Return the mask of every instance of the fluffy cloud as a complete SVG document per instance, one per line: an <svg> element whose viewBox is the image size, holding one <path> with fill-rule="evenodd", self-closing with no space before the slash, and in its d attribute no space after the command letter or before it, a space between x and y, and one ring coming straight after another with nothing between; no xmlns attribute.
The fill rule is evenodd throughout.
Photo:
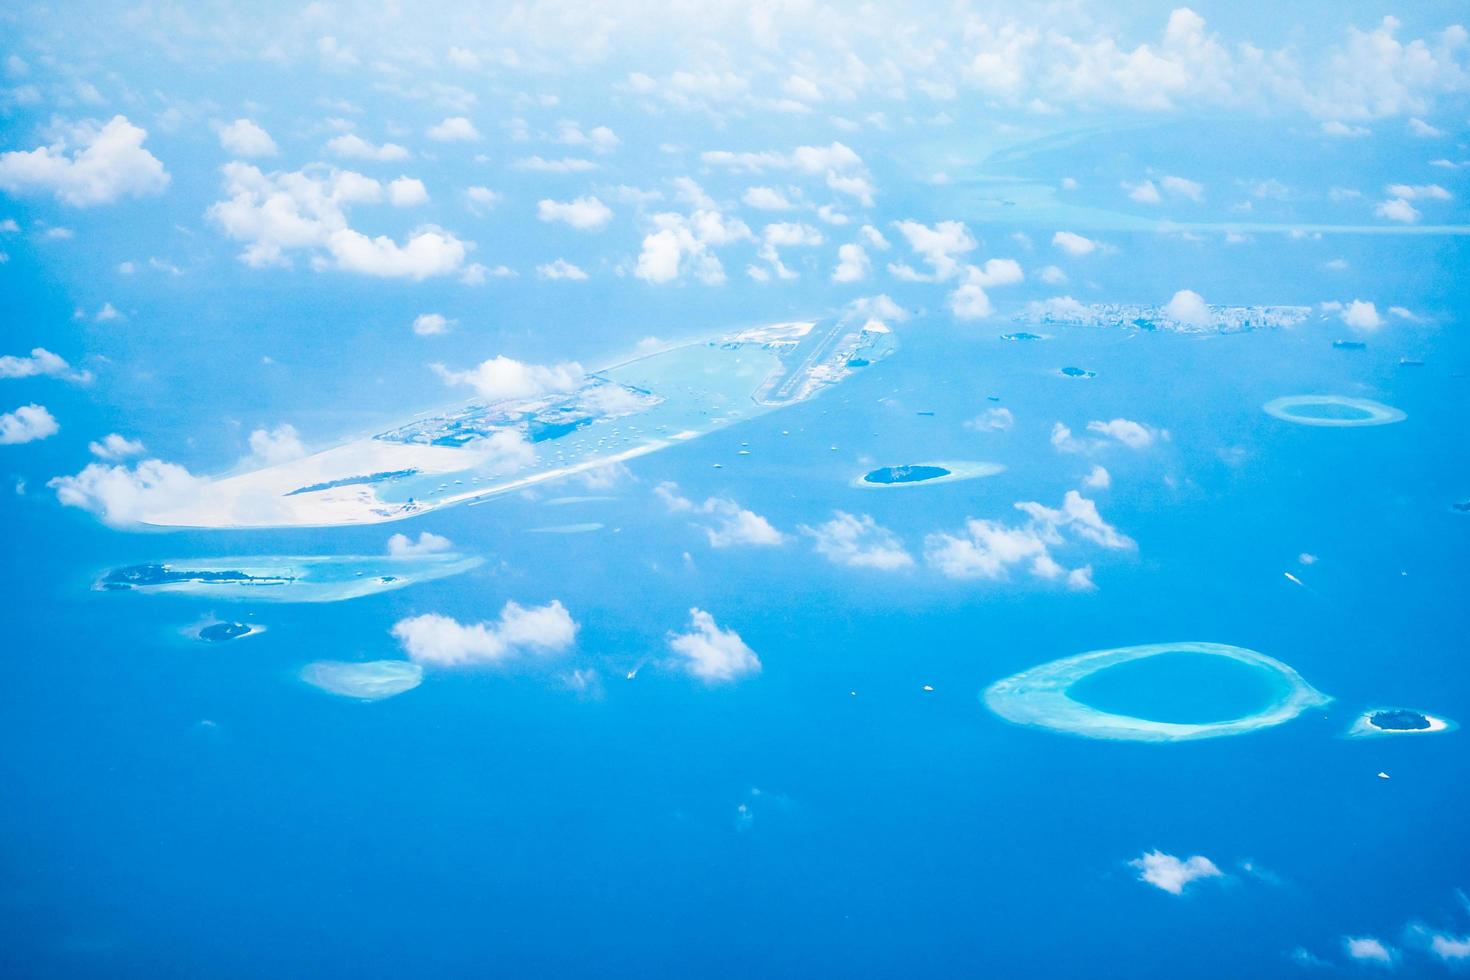
<svg viewBox="0 0 1470 980"><path fill-rule="evenodd" d="M449 550L453 544L448 538L425 531L416 540L402 533L397 533L388 538L387 549L389 555L395 557L405 557L437 553Z"/></svg>
<svg viewBox="0 0 1470 980"><path fill-rule="evenodd" d="M108 524L122 526L137 523L146 515L192 500L207 482L193 476L183 467L156 459L146 459L132 467L91 463L76 475L52 478L47 485L56 491L58 499L63 505L79 507L95 513Z"/></svg>
<svg viewBox="0 0 1470 980"><path fill-rule="evenodd" d="M207 214L231 238L246 244L240 258L253 267L290 264L286 253L301 250L312 251L315 268L331 267L378 277L419 280L456 271L463 263L468 247L452 234L428 225L414 231L402 245L384 235L372 239L348 226L348 210L355 205L383 201L386 189L376 180L351 171L315 167L300 171L264 173L252 165L233 161L223 168L227 198L212 205ZM400 198L406 190L412 198L412 187L398 183Z"/></svg>
<svg viewBox="0 0 1470 980"><path fill-rule="evenodd" d="M814 527L803 525L798 529L813 540L815 551L833 563L853 567L892 570L911 567L914 562L898 537L887 529L880 527L870 515L856 515L836 510L832 519Z"/></svg>
<svg viewBox="0 0 1470 980"><path fill-rule="evenodd" d="M418 315L414 320L412 326L414 333L423 336L443 334L457 322L437 313L427 313Z"/></svg>
<svg viewBox="0 0 1470 980"><path fill-rule="evenodd" d="M689 273L704 284L717 285L726 280L723 266L713 249L739 241L755 241L749 227L738 219L728 218L711 207L697 207L688 216L668 211L656 214L650 219L655 230L645 236L634 273L636 277L655 284L671 282ZM695 191L699 188L690 181Z"/></svg>
<svg viewBox="0 0 1470 980"><path fill-rule="evenodd" d="M1344 948L1348 956L1354 960L1377 963L1383 965L1390 965L1394 960L1393 952L1375 937L1344 937Z"/></svg>
<svg viewBox="0 0 1470 980"><path fill-rule="evenodd" d="M101 460L116 461L134 456L141 455L145 450L144 444L139 440L130 440L119 434L113 433L106 436L101 440L90 442L88 447L90 452Z"/></svg>
<svg viewBox="0 0 1470 980"><path fill-rule="evenodd" d="M467 371L451 371L441 364L434 364L430 367L449 385L472 385L480 396L490 401L532 398L547 394L573 391L581 385L587 374L577 362L564 362L550 366L528 364L505 356L500 355L482 362L476 367Z"/></svg>
<svg viewBox="0 0 1470 980"><path fill-rule="evenodd" d="M1442 960L1448 962L1457 962L1470 960L1470 937L1458 938L1442 934L1437 934L1432 937L1430 945L1431 951Z"/></svg>
<svg viewBox="0 0 1470 980"><path fill-rule="evenodd" d="M1149 427L1137 422L1122 418L1116 418L1109 421L1090 421L1087 426L1088 431L1113 439L1132 449L1139 450L1145 449L1152 445L1155 439L1155 432Z"/></svg>
<svg viewBox="0 0 1470 980"><path fill-rule="evenodd" d="M11 379L44 376L54 377L85 384L93 379L90 371L74 371L65 359L43 348L38 347L33 349L28 357L10 355L0 356L0 379Z"/></svg>
<svg viewBox="0 0 1470 980"><path fill-rule="evenodd" d="M275 465L303 457L307 452L293 426L289 424L282 424L270 430L256 429L250 433L248 440L254 462L267 466Z"/></svg>
<svg viewBox="0 0 1470 980"><path fill-rule="evenodd" d="M537 277L547 280L561 280L582 281L588 279L587 273L579 267L561 258L557 258L551 262L536 266Z"/></svg>
<svg viewBox="0 0 1470 980"><path fill-rule="evenodd" d="M1344 306L1340 313L1341 318L1345 324L1354 329L1367 332L1374 331L1383 325L1384 321L1373 302L1355 299Z"/></svg>
<svg viewBox="0 0 1470 980"><path fill-rule="evenodd" d="M1404 198L1393 198L1379 203L1374 207L1374 214L1384 219L1408 224L1418 222L1422 213Z"/></svg>
<svg viewBox="0 0 1470 980"><path fill-rule="evenodd" d="M429 198L425 185L420 180L405 176L401 176L387 184L387 196L390 203L396 207L412 206L428 202Z"/></svg>
<svg viewBox="0 0 1470 980"><path fill-rule="evenodd" d="M599 165L592 161L580 158L547 159L537 155L518 160L512 165L517 169L535 172L560 174L581 173L596 169Z"/></svg>
<svg viewBox="0 0 1470 980"><path fill-rule="evenodd" d="M431 613L399 620L390 631L411 659L418 663L449 667L502 663L526 653L546 655L564 651L574 643L578 626L558 599L545 605L527 608L508 600L496 621L466 624L444 615Z"/></svg>
<svg viewBox="0 0 1470 980"><path fill-rule="evenodd" d="M849 243L840 246L838 252L838 263L831 276L832 282L843 283L857 282L867 277L870 269L870 261L864 248L860 244Z"/></svg>
<svg viewBox="0 0 1470 980"><path fill-rule="evenodd" d="M1092 469L1082 481L1082 485L1089 489L1105 490L1111 487L1111 477L1109 471L1100 465L1094 465Z"/></svg>
<svg viewBox="0 0 1470 980"><path fill-rule="evenodd" d="M1197 855L1181 860L1175 856L1156 850L1145 853L1128 864L1140 871L1139 879L1174 895L1180 895L1188 884L1199 879L1219 877L1223 874L1215 864L1207 858Z"/></svg>
<svg viewBox="0 0 1470 980"><path fill-rule="evenodd" d="M612 152L621 143L614 131L605 126L598 126L584 132L576 122L564 120L558 124L555 141L563 145L584 146L590 147L595 153L604 154Z"/></svg>
<svg viewBox="0 0 1470 980"><path fill-rule="evenodd" d="M1213 321L1213 316L1202 296L1192 290L1184 289L1176 292L1163 309L1165 314L1182 324L1199 328L1208 327Z"/></svg>
<svg viewBox="0 0 1470 980"><path fill-rule="evenodd" d="M1096 251L1100 243L1069 231L1057 231L1052 238L1052 245L1072 256L1077 257L1088 255Z"/></svg>
<svg viewBox="0 0 1470 980"><path fill-rule="evenodd" d="M749 207L759 210L791 210L794 206L781 192L771 187L759 186L754 186L747 189L742 196L742 202Z"/></svg>
<svg viewBox="0 0 1470 980"><path fill-rule="evenodd" d="M1004 407L993 407L975 418L964 422L965 428L977 431L1005 431L1011 429L1014 423L1014 415L1010 410Z"/></svg>
<svg viewBox="0 0 1470 980"><path fill-rule="evenodd" d="M783 222L765 225L762 234L762 244L757 253L760 258L768 263L779 278L788 280L797 278L797 274L783 264L778 251L779 247L813 247L824 243L823 235L814 227L802 223ZM763 270L752 268L751 277L763 280L766 276L762 274Z"/></svg>
<svg viewBox="0 0 1470 980"><path fill-rule="evenodd" d="M276 156L279 151L277 145L267 131L248 118L240 118L230 123L219 126L217 132L221 146L234 156L250 158Z"/></svg>
<svg viewBox="0 0 1470 980"><path fill-rule="evenodd" d="M779 546L785 543L787 537L776 529L762 516L741 507L733 499L710 497L700 505L679 495L677 484L666 482L655 487L655 493L672 512L709 516L715 519L713 525L703 527L711 547L720 548L735 546Z"/></svg>
<svg viewBox="0 0 1470 980"><path fill-rule="evenodd" d="M442 142L465 141L478 141L481 137L472 122L467 117L461 116L447 117L439 123L428 129L426 134L430 139Z"/></svg>
<svg viewBox="0 0 1470 980"><path fill-rule="evenodd" d="M684 660L680 662L688 672L709 684L728 682L761 670L761 663L758 657L734 630L721 630L709 612L692 607L689 632L669 635L668 643L672 651Z"/></svg>
<svg viewBox="0 0 1470 980"><path fill-rule="evenodd" d="M389 162L405 160L411 155L406 148L395 143L374 144L355 134L347 133L329 140L326 147L329 152L339 157L347 159L358 159L381 162Z"/></svg>
<svg viewBox="0 0 1470 980"><path fill-rule="evenodd" d="M0 154L0 187L11 192L34 190L51 191L60 201L79 207L110 203L123 196L141 197L159 194L168 186L170 178L162 163L143 147L147 132L119 114L99 128L95 123L81 123L51 144L28 151L13 151Z"/></svg>
<svg viewBox="0 0 1470 980"><path fill-rule="evenodd" d="M605 226L613 217L613 212L595 196L584 196L565 203L543 198L538 204L538 218L544 222L563 222L574 228L582 230L598 230Z"/></svg>
<svg viewBox="0 0 1470 980"><path fill-rule="evenodd" d="M56 434L60 427L54 418L44 406L35 403L19 407L10 413L0 414L0 445L13 445L27 443L44 439Z"/></svg>
<svg viewBox="0 0 1470 980"><path fill-rule="evenodd" d="M960 270L959 257L973 250L978 245L964 223L957 221L941 221L931 227L912 220L895 221L894 226L904 238L913 252L931 268L931 274L925 275L902 263L889 264L889 272L898 278L910 281L941 281L954 277Z"/></svg>
<svg viewBox="0 0 1470 980"><path fill-rule="evenodd" d="M1147 449L1157 440L1167 440L1168 433L1128 419L1117 418L1109 421L1094 420L1087 423L1087 430L1103 438L1089 440L1076 438L1068 426L1060 422L1054 424L1050 439L1052 445L1060 452L1072 453L1093 452L1104 448L1111 440L1135 450Z"/></svg>
<svg viewBox="0 0 1470 980"><path fill-rule="evenodd" d="M1061 509L1049 508L1035 502L1020 502L1013 505L1029 519L1016 526L988 519L969 519L958 534L936 533L925 536L925 560L947 578L1006 580L1012 568L1024 567L1034 576L1048 580L1061 580L1074 589L1092 588L1090 568L1067 570L1054 558L1051 549L1069 543L1062 532L1111 550L1133 548L1133 542L1102 519L1094 503L1074 490L1066 492Z"/></svg>

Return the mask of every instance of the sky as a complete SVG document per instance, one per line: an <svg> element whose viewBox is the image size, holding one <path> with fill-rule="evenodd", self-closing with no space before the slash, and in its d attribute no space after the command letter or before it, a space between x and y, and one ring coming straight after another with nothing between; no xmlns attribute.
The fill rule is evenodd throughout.
<svg viewBox="0 0 1470 980"><path fill-rule="evenodd" d="M716 955L739 947L738 910L702 892L650 973L673 972L703 916L717 920L710 974L739 967L893 975L915 937L935 943L933 970L1032 963L1045 975L1077 975L1080 960L1042 954L1049 897L1069 893L1079 950L1101 949L1113 927L1106 906L1177 933L1151 953L1140 938L1116 975L1180 975L1196 938L1231 949L1199 975L1296 975L1314 969L1436 975L1470 962L1463 861L1444 814L1465 801L1443 748L1455 735L1385 740L1363 771L1433 815L1417 841L1375 821L1361 836L1378 847L1385 888L1360 909L1340 875L1352 834L1251 840L1222 813L1184 830L1185 812L1222 804L1125 753L1183 746L1112 747L1115 756L1021 730L984 714L984 686L1027 667L1094 649L1175 640L1234 642L1282 659L1337 699L1294 723L1308 734L1251 733L1209 760L1235 784L1252 768L1298 808L1288 822L1326 821L1336 788L1296 797L1264 744L1338 775L1353 716L1395 702L1470 716L1470 677L1434 639L1465 627L1464 517L1450 508L1470 497L1462 437L1470 189L1470 31L1461 4L524 3L10 4L0 13L0 514L17 537L7 561L8 615L37 653L17 677L8 736L25 747L6 767L31 807L7 825L44 845L33 861L7 846L1 864L24 883L2 897L36 927L11 964L23 975L188 974L214 935L189 918L176 945L123 914L94 907L90 931L63 910L83 891L115 895L116 884L67 871L67 848L103 833L83 818L46 830L58 806L82 812L87 793L54 782L54 752L104 755L102 731L136 747L135 758L179 758L181 734L136 727L144 703L104 709L95 738L78 731L43 749L44 718L102 702L106 680L153 691L161 662L193 739L199 726L259 735L278 709L293 732L324 724L317 703L285 695L328 637L355 663L423 687L336 717L344 731L375 747L410 744L444 753L425 778L443 780L404 807L447 867L458 843L433 820L447 789L471 778L464 744L441 744L437 718L466 720L478 698L542 740L526 751L539 776L496 770L525 797L489 819L522 848L492 903L526 942L505 941L508 964L547 975L584 973L592 959L535 950L554 895L537 894L517 911L510 883L535 891L525 855L544 842L534 822L575 821L552 776L591 750L577 724L641 755L636 778L570 765L606 801L605 822L573 831L551 878L570 888L601 866L571 922L615 945L624 910L655 913L627 867L597 864L649 807L676 841L671 852L640 838L654 877L672 890L697 888L669 855L709 856L727 874L748 857L767 874L756 891L798 915L797 896L869 904L814 927L808 944L757 915L774 957ZM207 480L308 457L468 399L527 398L571 391L591 372L683 342L799 318L878 322L898 337L898 351L818 398L626 465L394 527L161 533L142 517L198 497ZM466 575L342 604L277 613L261 635L231 642L264 653L255 675L234 661L215 675L159 638L228 611L177 599L98 605L85 586L99 569L169 557L468 554L487 559ZM893 833L903 819L932 820L941 841L976 814L1053 799L1043 773L1052 767L1081 781L1080 799L1125 809L1130 795L1156 801L1149 826L1130 837L1110 817L1095 848L1020 856L965 850L951 876L936 865L903 871L891 836L867 879L814 857L831 889L780 895L780 871L821 841ZM893 701L851 730L826 702L811 711L851 738L844 747L794 723L814 691L901 682L913 698L963 689L937 719ZM1330 432L1271 420L1259 405L1306 392L1373 400L1408 414L1404 424ZM871 491L853 481L877 465L997 461L1005 470L923 489ZM956 909L976 900L955 869L1015 894L1017 910L970 934ZM936 887L910 921L889 916L862 955L847 930L882 905L876 895ZM86 618L87 638L105 621L143 652L97 671L96 650L44 627ZM936 769L953 782L900 776L873 731L915 752L966 739ZM450 912L409 916L439 936L444 970L479 961ZM119 789L119 827L199 788ZM1219 328L1241 308L1290 307L1289 324L1240 335ZM1402 644L1402 670L1334 655L1344 644ZM880 800L870 813L837 778L876 762ZM251 767L286 750L266 737L228 749L229 765ZM627 745L646 721L686 736L667 747ZM1104 315L1110 303L1170 328L1140 331ZM163 896L190 876L131 868ZM1266 940L1240 945L1268 905L1279 918ZM221 975L281 967L242 953ZM1090 773L1119 771L1140 782L1092 786ZM256 791L285 807L286 787L262 782ZM973 658L945 636L982 637ZM271 913L245 913L260 930L280 930ZM1037 763L1021 776L993 753Z"/></svg>

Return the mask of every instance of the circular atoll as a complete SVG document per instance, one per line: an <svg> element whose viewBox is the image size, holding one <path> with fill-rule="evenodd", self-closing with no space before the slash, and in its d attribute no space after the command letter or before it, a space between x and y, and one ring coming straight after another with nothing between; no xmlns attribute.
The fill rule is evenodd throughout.
<svg viewBox="0 0 1470 980"><path fill-rule="evenodd" d="M1096 376L1096 372L1075 366L1065 366L1058 370L1060 374L1065 377L1079 379L1089 379Z"/></svg>
<svg viewBox="0 0 1470 980"><path fill-rule="evenodd" d="M940 461L886 466L869 471L854 479L852 485L865 488L886 488L909 487L992 476L1004 471L1005 467L1001 464L977 461Z"/></svg>
<svg viewBox="0 0 1470 980"><path fill-rule="evenodd" d="M1156 742L1179 741L1241 734L1290 721L1306 709L1328 703L1332 699L1313 688L1289 666L1262 653L1230 645L1192 641L1144 645L1089 652L1037 666L997 682L984 691L981 697L989 709L1010 722L1091 738ZM1124 664L1169 655L1189 655L1198 658L1221 658L1255 673L1254 682L1264 682L1265 700L1255 710L1242 716L1208 721L1168 721L1109 712L1071 697L1073 691L1083 680ZM1200 692L1175 688L1171 690L1186 695ZM1156 698L1160 691L1146 692Z"/></svg>
<svg viewBox="0 0 1470 980"><path fill-rule="evenodd" d="M1333 395L1295 395L1276 398L1262 406L1264 411L1273 417L1298 424L1327 427L1349 427L1382 425L1401 422L1407 417L1403 411L1372 400Z"/></svg>
<svg viewBox="0 0 1470 980"><path fill-rule="evenodd" d="M1459 726L1453 721L1411 709L1399 708L1377 708L1366 712L1357 718L1346 734L1353 737L1373 737L1393 735L1431 734L1455 730Z"/></svg>

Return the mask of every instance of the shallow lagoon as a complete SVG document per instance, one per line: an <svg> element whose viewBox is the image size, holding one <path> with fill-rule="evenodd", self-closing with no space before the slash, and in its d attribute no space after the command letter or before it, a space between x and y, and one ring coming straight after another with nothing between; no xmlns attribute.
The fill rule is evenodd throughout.
<svg viewBox="0 0 1470 980"><path fill-rule="evenodd" d="M1118 664L1082 678L1064 691L1067 697L1103 712L1184 724L1221 722L1252 715L1265 709L1289 690L1289 685L1280 675L1231 658L1205 654L1181 652L1164 654Z"/></svg>

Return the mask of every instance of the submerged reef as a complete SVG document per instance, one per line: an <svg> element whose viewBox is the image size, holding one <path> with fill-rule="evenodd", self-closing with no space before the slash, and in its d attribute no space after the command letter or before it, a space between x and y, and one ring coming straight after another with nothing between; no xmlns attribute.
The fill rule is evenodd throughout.
<svg viewBox="0 0 1470 980"><path fill-rule="evenodd" d="M1401 422L1407 415L1399 409L1366 399L1324 394L1286 396L1274 399L1263 406L1263 410L1273 417L1298 424L1327 427L1374 426Z"/></svg>
<svg viewBox="0 0 1470 980"><path fill-rule="evenodd" d="M324 556L207 558L171 560L122 567L106 571L95 581L94 590L112 592L174 593L230 600L293 602L325 602L353 598L461 573L482 564L483 558L452 553L401 556Z"/></svg>
<svg viewBox="0 0 1470 980"><path fill-rule="evenodd" d="M1242 734L1290 721L1306 709L1327 703L1332 699L1313 688L1288 665L1255 651L1223 644L1190 641L1126 647L1090 652L1040 665L994 683L981 694L988 709L1010 722L1091 738L1155 742L1170 742ZM1269 674L1279 694L1257 711L1242 717L1218 721L1193 723L1168 722L1103 711L1069 697L1069 690L1084 678L1118 665L1161 655L1181 653L1224 657Z"/></svg>
<svg viewBox="0 0 1470 980"><path fill-rule="evenodd" d="M392 697L420 686L423 672L419 665L406 661L380 660L365 662L319 661L309 664L301 670L300 676L303 681L322 690L341 696L373 701Z"/></svg>

